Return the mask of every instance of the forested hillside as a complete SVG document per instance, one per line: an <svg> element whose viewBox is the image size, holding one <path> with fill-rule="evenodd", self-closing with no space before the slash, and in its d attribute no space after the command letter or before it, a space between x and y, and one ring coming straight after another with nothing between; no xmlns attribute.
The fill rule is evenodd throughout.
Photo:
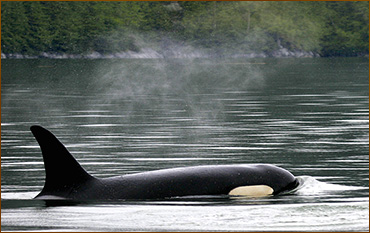
<svg viewBox="0 0 370 233"><path fill-rule="evenodd" d="M283 47L293 51L311 51L324 56L355 56L368 54L368 31L369 3L364 1L326 2L307 1L303 2L263 2L259 1L247 2L189 2L185 1L173 2L61 2L37 2L1 2L1 49L4 54L22 54L37 55L42 52L53 53L84 54L94 52L105 54L124 51L138 51L145 47L160 47L167 43L185 44L193 47L235 53L263 52L268 53Z"/></svg>

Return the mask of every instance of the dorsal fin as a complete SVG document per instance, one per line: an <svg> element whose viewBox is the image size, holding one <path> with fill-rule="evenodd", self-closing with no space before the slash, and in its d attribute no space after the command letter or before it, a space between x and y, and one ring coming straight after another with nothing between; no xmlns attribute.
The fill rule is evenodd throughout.
<svg viewBox="0 0 370 233"><path fill-rule="evenodd" d="M94 178L87 173L64 146L52 133L40 126L32 126L30 129L40 146L42 152L44 163L46 176L45 183L43 190L37 197L44 195L49 195L67 197L75 189L88 180Z"/></svg>

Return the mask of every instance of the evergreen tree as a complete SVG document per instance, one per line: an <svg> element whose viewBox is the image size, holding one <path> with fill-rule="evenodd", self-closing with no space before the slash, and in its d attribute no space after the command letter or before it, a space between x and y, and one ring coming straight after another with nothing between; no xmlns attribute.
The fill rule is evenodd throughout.
<svg viewBox="0 0 370 233"><path fill-rule="evenodd" d="M319 52L323 56L354 56L360 54L368 54L368 37L369 3L364 1L344 2L291 2L287 1L271 2L218 2L214 1L196 2L183 1L179 2L99 2L94 1L74 2L54 1L50 2L34 1L29 2L16 1L12 2L2 2L1 49L3 53L39 54L43 52L80 54L93 52L110 53L130 50L139 51L141 46L137 39L137 34L145 34L147 41L151 40L158 44L165 38L171 38L176 40L222 52L223 48L233 52L270 52L282 47L292 50L299 50Z"/></svg>
<svg viewBox="0 0 370 233"><path fill-rule="evenodd" d="M321 46L322 44L322 56L349 56L364 53L368 54L369 38L368 31L369 33L369 2L354 1L352 2L326 2L327 11L326 26L327 34L322 39Z"/></svg>
<svg viewBox="0 0 370 233"><path fill-rule="evenodd" d="M2 22L1 29L1 44L1 48L3 53L25 53L28 49L28 42L27 40L30 29L29 28L28 19L26 15L24 4L21 2L2 2L1 13L1 18Z"/></svg>

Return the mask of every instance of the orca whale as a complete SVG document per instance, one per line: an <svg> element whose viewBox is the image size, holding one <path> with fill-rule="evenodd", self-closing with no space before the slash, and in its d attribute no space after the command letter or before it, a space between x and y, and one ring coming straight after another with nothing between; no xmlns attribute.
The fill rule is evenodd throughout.
<svg viewBox="0 0 370 233"><path fill-rule="evenodd" d="M284 169L273 165L265 164L203 166L184 167L151 171L108 178L98 178L88 174L85 170L70 153L66 148L51 132L40 126L32 126L31 131L40 146L43 157L46 176L43 190L34 198L44 200L75 200L79 201L92 200L161 199L175 197L208 195L226 195L237 196L241 195L252 196L260 196L273 195L292 190L298 186L298 180L288 171Z"/></svg>

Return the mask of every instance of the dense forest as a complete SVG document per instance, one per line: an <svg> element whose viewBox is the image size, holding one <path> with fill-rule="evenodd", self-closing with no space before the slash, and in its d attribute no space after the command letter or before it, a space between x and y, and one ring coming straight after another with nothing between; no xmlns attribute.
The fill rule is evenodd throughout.
<svg viewBox="0 0 370 233"><path fill-rule="evenodd" d="M95 52L106 54L124 51L138 51L143 48L150 47L161 49L167 44L187 45L198 48L236 53L264 52L269 53L280 48L285 48L292 51L310 51L323 56L356 56L368 54L369 10L369 3L365 1L344 1L337 2L327 1L323 2L311 1L298 2L282 1L252 1L230 2L215 1L195 2L191 1L141 2L102 2L90 1L85 2L41 1L25 2L21 1L11 2L1 2L1 51L5 54L22 54L37 55L43 52L52 53L84 54Z"/></svg>

